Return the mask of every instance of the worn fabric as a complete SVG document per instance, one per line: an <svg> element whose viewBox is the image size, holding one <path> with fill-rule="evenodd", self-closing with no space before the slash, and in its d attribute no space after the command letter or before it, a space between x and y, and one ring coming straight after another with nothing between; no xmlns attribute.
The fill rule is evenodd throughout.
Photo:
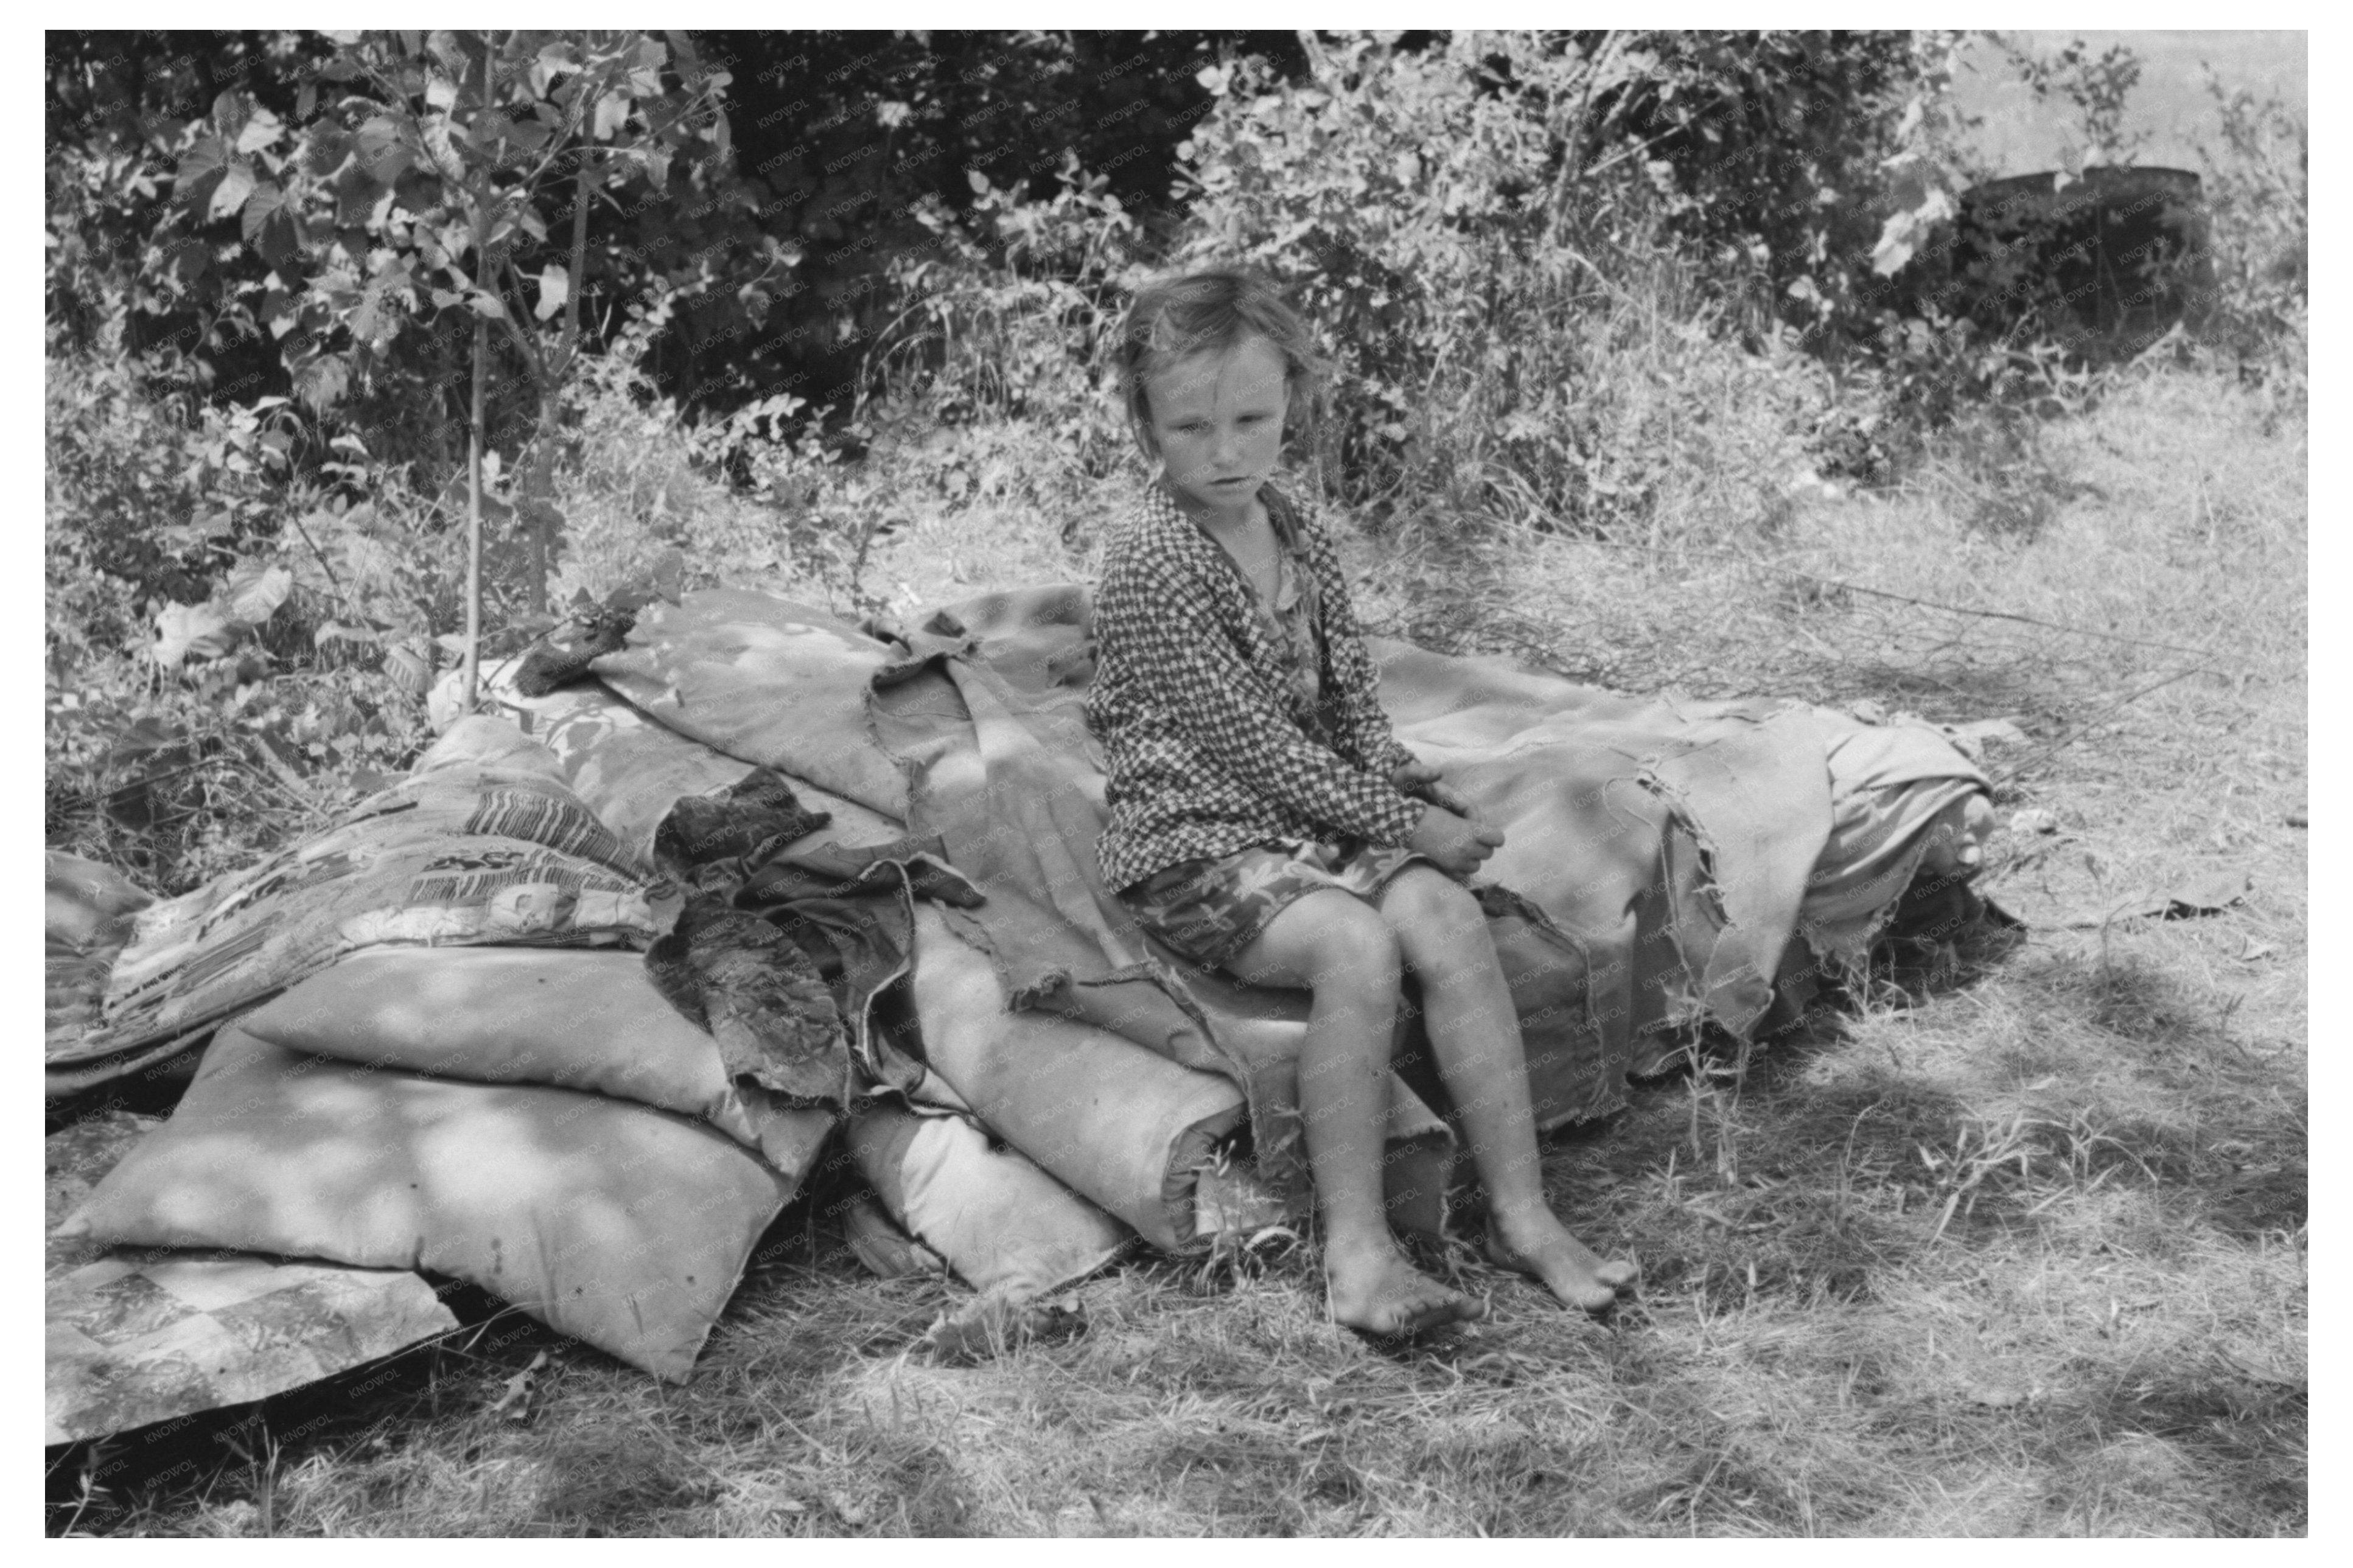
<svg viewBox="0 0 2353 1568"><path fill-rule="evenodd" d="M375 944L643 945L662 928L650 868L625 847L557 778L553 759L535 747L537 761L493 765L427 756L412 776L361 803L328 829L185 895L135 911L130 941L110 967L98 1027L50 1043L51 1064L81 1064L195 1034L321 969L346 952Z"/></svg>
<svg viewBox="0 0 2353 1568"><path fill-rule="evenodd" d="M670 608L657 666L678 682L704 735L754 734L764 763L798 782L849 751L893 771L904 816L808 795L833 823L787 840L806 820L753 779L756 822L703 824L730 867L706 892L780 932L813 963L845 1025L853 1118L928 1092L1005 1141L1095 1206L1066 1237L1111 1236L1110 1203L1181 1246L1189 1179L1193 1235L1238 1205L1200 1154L1235 1109L1220 1076L1244 1097L1260 1171L1297 1209L1305 1202L1294 1080L1306 994L1238 984L1148 932L1109 888L1096 847L1111 815L1104 745L1086 727L1084 701L1099 665L1088 591L1069 584L972 599L923 618L893 641L832 622L804 637L789 607L733 595ZM1876 921L1919 837L1982 783L1968 761L1916 726L1870 738L1842 719L1793 703L1677 704L1599 692L1509 666L1375 642L1364 646L1398 752L1428 763L1508 836L1478 891L1520 1018L1540 1126L1584 1120L1623 1103L1628 1075L1661 1067L1705 1026L1753 1038L1776 1016L1818 931ZM680 1375L732 1280L702 1266L743 1245L797 1178L737 1139L633 1102L569 1089L482 1084L295 1056L229 1030L207 1071L244 1062L260 1076L191 1096L177 1141L203 1150L201 1192L179 1167L152 1166L142 1192L175 1241L312 1252L382 1220L400 1234L337 1256L420 1261L480 1280L574 1331ZM564 752L521 744L437 777L474 792L433 821L429 787L399 815L417 825L419 854L465 843L484 784L518 791L500 816L603 847L642 903L652 870L638 853L679 799L717 795L754 771L667 730L669 720L575 688L537 710L564 710ZM1399 1215L1440 1215L1449 1157L1443 1094L1410 1007L1404 1009L1385 1164ZM871 1004L942 941L959 943L922 985L942 1055L927 1063L927 1030L887 1027ZM1178 1092L1155 1133L1122 1091L1120 1037L1168 1059ZM959 1270L1033 1284L1056 1274L992 1250L998 1224L951 1206ZM256 924L305 914L242 873L191 906ZM665 1256L656 1236L697 1258L655 1300L612 1293ZM543 1263L591 1288L578 1316L536 1289ZM629 834L617 838L561 781L591 777ZM718 679L702 663L753 648L797 650ZM937 1163L923 1191L952 1205L960 1164ZM643 791L601 751L659 762ZM847 811L862 811L881 841L854 844L840 833ZM185 967L211 940L181 921ZM520 1272L510 1237L549 1249ZM1063 1248L1080 1268L1111 1242ZM659 1332L638 1325L648 1300L661 1310ZM744 613L750 628L695 623Z"/></svg>
<svg viewBox="0 0 2353 1568"><path fill-rule="evenodd" d="M1184 987L1153 952L1132 914L1107 890L1095 858L1103 816L1103 778L1079 706L1082 691L1067 683L1082 667L1067 661L1026 662L1021 636L974 637L947 616L908 635L922 661L874 696L875 733L908 768L911 831L938 837L949 860L987 896L972 909L948 911L951 923L995 962L1016 1010L1044 1009L1113 1029L1186 1065L1235 1073ZM1073 627L1037 628L1040 639L1068 639Z"/></svg>
<svg viewBox="0 0 2353 1568"><path fill-rule="evenodd" d="M1781 1010L1791 971L1811 966L1790 944L1810 887L1846 887L1841 844L1879 858L1902 843L1859 830L1860 820L1902 811L1919 797L1983 787L1976 766L1926 726L1905 726L1891 742L1852 745L1857 721L1794 702L1682 703L1600 691L1496 659L1452 658L1384 639L1368 640L1380 700L1399 741L1507 837L1481 876L1513 896L1490 911L1490 931L1514 948L1515 989L1539 1099L1556 1107L1551 1123L1599 1114L1622 1102L1624 1075L1660 1070L1705 1026L1750 1036ZM1027 695L1083 688L1089 603L1083 588L1067 587L989 595L948 607L940 616L962 632L968 650L955 663L984 666L1000 685ZM1040 696L1026 717L1050 748L1076 754L1084 743L1039 722L1057 707ZM1171 950L1164 948L1197 1002L1214 991Z"/></svg>
<svg viewBox="0 0 2353 1568"><path fill-rule="evenodd" d="M1957 844L1969 802L1990 786L1976 764L1954 769L1951 746L1940 743L1936 732L1920 723L1877 724L1827 711L1820 717L1829 739L1831 764L1843 785L1833 801L1833 823L1822 854L1809 879L1799 915L1800 929L1810 947L1828 961L1853 967L1865 962L1873 942L1903 907L1926 854L1939 843Z"/></svg>
<svg viewBox="0 0 2353 1568"><path fill-rule="evenodd" d="M960 1118L920 1115L885 1101L863 1107L846 1130L849 1152L892 1218L976 1289L1018 1300L1034 1298L1094 1272L1132 1243L1132 1235L1120 1222L1069 1189L1016 1149L995 1145L985 1131Z"/></svg>
<svg viewBox="0 0 2353 1568"><path fill-rule="evenodd" d="M1217 858L1186 860L1155 873L1119 894L1146 931L1179 953L1206 967L1224 968L1285 908L1312 892L1327 889L1342 890L1377 906L1383 889L1409 865L1417 862L1439 868L1429 858L1412 850L1346 840L1335 844L1302 840L1273 846L1254 846Z"/></svg>
<svg viewBox="0 0 2353 1568"><path fill-rule="evenodd" d="M575 615L527 649L514 676L516 689L526 697L543 697L566 685L590 678L594 659L621 651L637 616L634 610L599 605Z"/></svg>
<svg viewBox="0 0 2353 1568"><path fill-rule="evenodd" d="M1072 586L983 596L934 614L906 637L937 657L936 690L923 700L928 728L907 727L921 742L914 805L960 825L948 847L989 897L957 930L997 962L1017 1005L1048 1006L1118 1031L1186 1065L1229 1076L1248 1095L1253 1147L1262 1173L1303 1214L1308 1203L1294 1067L1307 1013L1305 994L1243 986L1150 937L1100 878L1085 876L1085 850L1106 816L1101 747L1084 723L1081 704L1092 668L1087 592ZM1593 965L1578 942L1528 906L1490 915L1521 1008L1535 1097L1554 1124L1607 1113L1623 1102L1630 1036L1603 1001L1598 1017L1582 981ZM1390 1170L1411 1188L1442 1195L1451 1144L1425 1106L1435 1084L1409 1085L1393 1074ZM890 715L913 685L877 693L877 731L889 741L899 729ZM1110 984L1139 973L1155 979L1161 993ZM965 695L978 739L953 721ZM1039 973L1068 976L1059 987L1026 984ZM1039 868L1051 861L1066 868L1041 884ZM1165 993L1185 1009L1175 1016L1159 1007Z"/></svg>
<svg viewBox="0 0 2353 1568"><path fill-rule="evenodd" d="M134 916L154 902L153 897L106 866L55 850L45 851L45 1050L50 1060L44 1089L52 1100L146 1067L180 1049L175 1041L147 1042L92 1055L86 1048L88 1037L100 1020L115 962L134 933ZM76 1066L61 1068L56 1064L68 1058Z"/></svg>
<svg viewBox="0 0 2353 1568"><path fill-rule="evenodd" d="M591 1091L702 1119L792 1175L797 1130L779 1131L781 1103L759 1073L733 1073L723 1045L664 998L638 953L499 947L375 949L350 955L239 1020L239 1027L270 1043L331 1059L482 1083L527 1083ZM830 1021L834 1004L820 987L818 998Z"/></svg>
<svg viewBox="0 0 2353 1568"><path fill-rule="evenodd" d="M1098 849L1105 885L1119 890L1177 860L1219 857L1254 843L1351 834L1378 845L1402 845L1423 809L1391 783L1393 771L1411 757L1398 742L1375 696L1375 679L1333 544L1318 522L1270 486L1261 497L1304 556L1322 633L1315 702L1291 679L1292 642L1265 614L1232 558L1157 489L1110 532L1093 616L1098 660L1085 711L1107 755L1109 819ZM1318 704L1329 702L1333 744L1317 741Z"/></svg>
<svg viewBox="0 0 2353 1568"><path fill-rule="evenodd" d="M599 1094L537 1086L458 1082L288 1051L232 1026L222 1030L173 1118L140 1142L58 1229L58 1236L133 1246L213 1247L453 1275L477 1284L557 1328L659 1376L683 1381L764 1230L796 1189L796 1180L704 1122Z"/></svg>
<svg viewBox="0 0 2353 1568"><path fill-rule="evenodd" d="M414 1272L283 1261L216 1249L110 1248L45 1282L45 1445L87 1440L205 1411L259 1400L348 1371L459 1327L431 1285Z"/></svg>
<svg viewBox="0 0 2353 1568"><path fill-rule="evenodd" d="M663 870L692 889L673 927L647 952L648 971L681 1013L714 1036L730 1072L794 1099L844 1108L878 1086L910 1090L922 1079L922 1064L895 1048L872 1020L878 999L911 965L913 906L918 897L964 908L982 901L976 888L944 860L937 840L911 837L857 849L811 840L829 818L801 807L792 784L763 766L718 795L680 799L655 834Z"/></svg>
<svg viewBox="0 0 2353 1568"><path fill-rule="evenodd" d="M653 841L657 864L688 886L712 890L740 885L750 871L794 843L830 825L830 815L804 807L791 784L767 767L759 767L716 795L681 797L659 824Z"/></svg>
<svg viewBox="0 0 2353 1568"><path fill-rule="evenodd" d="M977 1121L1080 1194L1121 1219L1157 1247L1175 1249L1194 1240L1194 1185L1198 1170L1247 1115L1244 1093L1226 1077L1188 1068L1108 1028L1050 1014L1009 1012L1007 990L986 952L955 935L941 910L919 905L912 996L924 1061Z"/></svg>
<svg viewBox="0 0 2353 1568"><path fill-rule="evenodd" d="M411 1271L363 1269L216 1251L108 1248L83 1239L51 1236L45 1247L45 1445L88 1440L222 1406L257 1400L343 1372L459 1326L433 1287ZM45 1150L45 1214L52 1231L158 1122L120 1110L99 1113L48 1135Z"/></svg>
<svg viewBox="0 0 2353 1568"><path fill-rule="evenodd" d="M749 775L757 765L716 751L648 716L599 680L577 682L539 698L525 697L515 685L518 667L512 659L484 668L481 688L520 730L554 756L562 780L635 855L651 863L656 831L680 799L719 792Z"/></svg>
<svg viewBox="0 0 2353 1568"><path fill-rule="evenodd" d="M894 649L826 610L747 591L714 588L686 594L676 605L656 602L641 609L621 651L596 658L592 667L607 686L659 722L738 759L768 765L898 819L907 816L905 780L894 761L876 744L866 725L868 694L874 679L899 657Z"/></svg>
<svg viewBox="0 0 2353 1568"><path fill-rule="evenodd" d="M649 947L644 965L665 998L692 1026L709 1033L730 1078L744 1078L795 1100L846 1107L858 1092L858 1074L836 999L807 953L776 926L708 892L689 897L671 929Z"/></svg>

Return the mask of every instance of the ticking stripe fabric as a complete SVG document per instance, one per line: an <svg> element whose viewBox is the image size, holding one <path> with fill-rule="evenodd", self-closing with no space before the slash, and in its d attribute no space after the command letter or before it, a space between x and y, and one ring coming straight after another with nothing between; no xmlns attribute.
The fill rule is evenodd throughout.
<svg viewBox="0 0 2353 1568"><path fill-rule="evenodd" d="M1180 860L1223 856L1253 844L1347 835L1384 847L1404 843L1422 808L1391 784L1394 768L1413 758L1397 741L1376 697L1377 679L1331 541L1317 521L1269 485L1260 496L1305 564L1324 626L1318 697L1331 719L1329 745L1313 737L1314 711L1302 712L1289 648L1228 552L1157 488L1111 532L1094 608L1099 663L1087 702L1088 721L1106 749L1110 819L1098 846L1105 887L1116 891Z"/></svg>

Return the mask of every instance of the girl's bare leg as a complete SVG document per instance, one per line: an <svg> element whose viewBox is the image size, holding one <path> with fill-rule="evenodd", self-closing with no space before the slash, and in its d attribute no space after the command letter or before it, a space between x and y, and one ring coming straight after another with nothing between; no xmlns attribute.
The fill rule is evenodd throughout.
<svg viewBox="0 0 2353 1568"><path fill-rule="evenodd" d="M1384 892L1380 910L1421 984L1430 1036L1442 1079L1463 1122L1488 1202L1488 1251L1495 1262L1537 1276L1563 1302L1590 1310L1605 1310L1639 1279L1639 1268L1630 1259L1603 1259L1577 1240L1551 1211L1544 1196L1523 1043L1508 988L1477 901L1467 890L1432 868L1416 866L1399 874Z"/></svg>
<svg viewBox="0 0 2353 1568"><path fill-rule="evenodd" d="M1298 1095L1324 1240L1324 1259L1332 1312L1344 1324L1377 1335L1414 1333L1447 1321L1481 1316L1480 1304L1419 1272L1406 1258L1388 1226L1383 1203L1382 1159L1388 1092L1388 1075L1400 977L1398 945L1377 912L1350 894L1335 890L1312 893L1285 908L1229 966L1249 983L1308 988L1314 996L1298 1068Z"/></svg>

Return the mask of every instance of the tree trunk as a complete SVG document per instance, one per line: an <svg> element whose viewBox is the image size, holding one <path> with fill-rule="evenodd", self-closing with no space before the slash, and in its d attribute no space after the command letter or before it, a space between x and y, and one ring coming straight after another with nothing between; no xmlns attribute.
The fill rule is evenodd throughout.
<svg viewBox="0 0 2353 1568"><path fill-rule="evenodd" d="M482 298L474 302L475 331L473 347L468 462L468 556L461 716L472 713L478 702L481 624L481 468L486 437L486 394L489 320L481 309L482 300L491 298L492 275L488 250L487 209L491 184L485 175L477 193L472 223L478 290ZM492 37L484 34L479 111L490 103Z"/></svg>
<svg viewBox="0 0 2353 1568"><path fill-rule="evenodd" d="M476 318L469 434L466 620L463 669L463 713L472 713L478 700L481 593L481 473L485 432L486 372L488 354L488 318L477 312ZM487 265L478 265L478 284L487 285Z"/></svg>
<svg viewBox="0 0 2353 1568"><path fill-rule="evenodd" d="M538 387L539 416L533 459L522 474L517 515L525 530L528 612L535 617L547 611L547 584L556 547L560 516L552 501L553 476L562 428L562 399L579 353L579 330L591 183L590 163L585 149L577 170L569 261L569 285L559 341L544 362L546 370Z"/></svg>

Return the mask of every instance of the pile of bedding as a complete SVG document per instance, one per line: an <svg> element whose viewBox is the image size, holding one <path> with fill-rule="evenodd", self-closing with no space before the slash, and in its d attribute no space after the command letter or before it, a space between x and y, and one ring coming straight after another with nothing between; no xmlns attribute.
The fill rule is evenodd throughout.
<svg viewBox="0 0 2353 1568"><path fill-rule="evenodd" d="M935 1263L1008 1301L1044 1296L1137 1242L1173 1250L1306 1212L1293 1074L1306 999L1200 973L1147 938L1102 883L1094 856L1105 782L1080 708L1092 665L1086 590L1062 585L975 599L900 625L856 626L810 605L727 589L649 605L589 679L529 698L503 673L491 712L459 721L412 774L320 836L183 898L148 905L94 869L52 858L51 1094L118 1083L211 1038L180 1105L93 1184L56 1233L81 1271L120 1248L184 1248L464 1279L637 1366L683 1379L775 1216L838 1158L863 1180L840 1214L858 1253L887 1269ZM1606 693L1509 666L1376 641L1382 697L1402 741L1507 836L1477 883L1521 1015L1539 1122L1548 1128L1607 1114L1702 1036L1763 1039L1935 889L1953 898L1986 780L1943 734L1785 702L1678 704ZM1391 1209L1403 1228L1441 1229L1457 1142L1411 1007L1403 1009L1389 1121ZM51 1360L52 1440L69 1405L121 1424L138 1402L77 1400L71 1375ZM52 1268L52 1321L77 1308Z"/></svg>

